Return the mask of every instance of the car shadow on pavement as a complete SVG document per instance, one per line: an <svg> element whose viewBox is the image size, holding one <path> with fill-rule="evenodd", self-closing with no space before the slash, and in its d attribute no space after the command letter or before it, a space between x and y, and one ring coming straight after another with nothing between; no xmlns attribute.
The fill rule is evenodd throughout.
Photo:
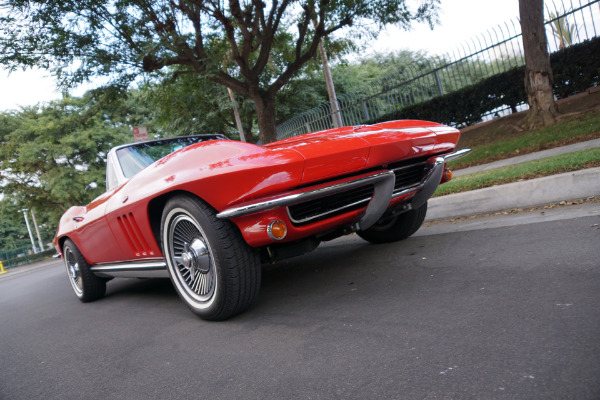
<svg viewBox="0 0 600 400"><path fill-rule="evenodd" d="M376 300L384 291L395 290L401 294L406 290L410 291L419 286L411 260L415 258L415 249L424 247L424 238L410 238L401 242L377 245L368 244L361 239L352 236L325 243L314 251L304 255L281 261L275 264L263 264L261 289L258 298L249 310L232 319L240 322L268 318L274 314L311 313L317 306L325 308L338 307L340 302L351 301L345 296L352 295L366 296ZM120 278L108 281L106 297L101 302L121 302L125 300L133 301L138 305L159 303L164 306L186 308L179 298L169 278L137 279L126 279Z"/></svg>
<svg viewBox="0 0 600 400"><path fill-rule="evenodd" d="M171 283L170 279L166 278L139 279L133 278L127 279L117 278L108 282L106 296L107 298L142 297L150 296L154 298L161 298L168 299L170 298L177 299L177 295Z"/></svg>

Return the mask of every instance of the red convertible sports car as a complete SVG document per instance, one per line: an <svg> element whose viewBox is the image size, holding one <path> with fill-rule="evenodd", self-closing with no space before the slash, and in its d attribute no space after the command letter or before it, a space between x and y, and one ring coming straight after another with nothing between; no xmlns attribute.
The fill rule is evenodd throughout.
<svg viewBox="0 0 600 400"><path fill-rule="evenodd" d="M222 320L244 311L259 294L262 262L271 262L311 251L324 241L355 232L367 241L374 243L391 242L407 238L419 229L425 217L428 200L439 184L452 178L445 162L464 154L470 150L454 151L460 134L456 129L431 122L404 120L365 126L346 127L307 134L261 146L229 140L219 135L200 135L138 142L112 148L107 157L107 191L86 206L71 207L61 218L54 244L64 260L71 285L80 301L88 302L104 297L107 281L114 277L170 277L178 294L194 313L207 320Z"/></svg>

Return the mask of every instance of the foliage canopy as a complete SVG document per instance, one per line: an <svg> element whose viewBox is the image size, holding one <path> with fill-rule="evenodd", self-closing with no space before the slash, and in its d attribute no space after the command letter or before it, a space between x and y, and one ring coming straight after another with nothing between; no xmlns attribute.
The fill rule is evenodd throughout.
<svg viewBox="0 0 600 400"><path fill-rule="evenodd" d="M120 108L107 109L90 98L67 98L53 102L39 109L35 107L27 108L18 113L14 112L0 114L0 182L5 199L11 200L58 216L73 204L85 204L104 191L105 159L108 150L115 145L130 141L131 129L118 114L122 112L132 118L132 113L124 112Z"/></svg>
<svg viewBox="0 0 600 400"><path fill-rule="evenodd" d="M393 23L407 28L413 20L434 22L439 0L421 0L416 10L411 10L407 0L286 0L278 1L248 0L210 1L188 0L63 0L41 1L8 0L3 3L5 14L0 17L0 63L13 68L36 65L52 70L66 87L98 76L105 77L114 85L125 88L143 72L151 73L167 68L175 75L197 74L254 101L262 143L275 140L275 94L315 55L320 41L347 27L347 34L356 38L377 34L382 27Z"/></svg>

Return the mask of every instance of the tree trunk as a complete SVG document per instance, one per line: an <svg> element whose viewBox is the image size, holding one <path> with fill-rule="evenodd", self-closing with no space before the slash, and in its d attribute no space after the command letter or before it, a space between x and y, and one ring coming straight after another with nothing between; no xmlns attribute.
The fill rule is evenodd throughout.
<svg viewBox="0 0 600 400"><path fill-rule="evenodd" d="M526 125L530 128L550 125L556 122L557 110L552 89L553 85L553 77L549 55L547 51L547 41L543 18L543 0L519 0L520 21L522 29L522 35L525 57L525 90L528 96L528 101L530 108L526 120Z"/></svg>
<svg viewBox="0 0 600 400"><path fill-rule="evenodd" d="M277 140L275 117L275 102L274 97L267 92L263 91L260 91L251 97L254 102L256 110L259 133L259 137L261 144L266 144Z"/></svg>

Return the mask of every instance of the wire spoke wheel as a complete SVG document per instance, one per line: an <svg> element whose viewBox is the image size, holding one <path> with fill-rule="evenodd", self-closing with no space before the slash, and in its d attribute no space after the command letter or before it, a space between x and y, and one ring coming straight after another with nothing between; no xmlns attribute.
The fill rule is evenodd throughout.
<svg viewBox="0 0 600 400"><path fill-rule="evenodd" d="M79 264L77 261L73 252L70 248L66 248L66 251L64 252L65 262L67 273L70 279L70 282L76 295L80 296L83 292L83 282L80 270Z"/></svg>
<svg viewBox="0 0 600 400"><path fill-rule="evenodd" d="M94 275L88 263L72 240L68 239L63 243L63 256L69 281L77 297L83 302L87 302L99 299L105 295L106 287L106 281L101 278Z"/></svg>
<svg viewBox="0 0 600 400"><path fill-rule="evenodd" d="M205 302L209 300L214 295L217 277L213 258L210 250L204 237L201 229L195 220L185 213L181 213L174 218L169 226L168 239L169 253L171 255L177 278L184 286L186 290L196 301Z"/></svg>
<svg viewBox="0 0 600 400"><path fill-rule="evenodd" d="M236 226L230 221L217 218L215 210L200 200L191 196L181 195L171 198L164 206L161 224L161 242L170 277L179 296L194 313L207 320L221 320L226 319L247 309L258 295L260 284L260 261L257 250L249 248Z"/></svg>

